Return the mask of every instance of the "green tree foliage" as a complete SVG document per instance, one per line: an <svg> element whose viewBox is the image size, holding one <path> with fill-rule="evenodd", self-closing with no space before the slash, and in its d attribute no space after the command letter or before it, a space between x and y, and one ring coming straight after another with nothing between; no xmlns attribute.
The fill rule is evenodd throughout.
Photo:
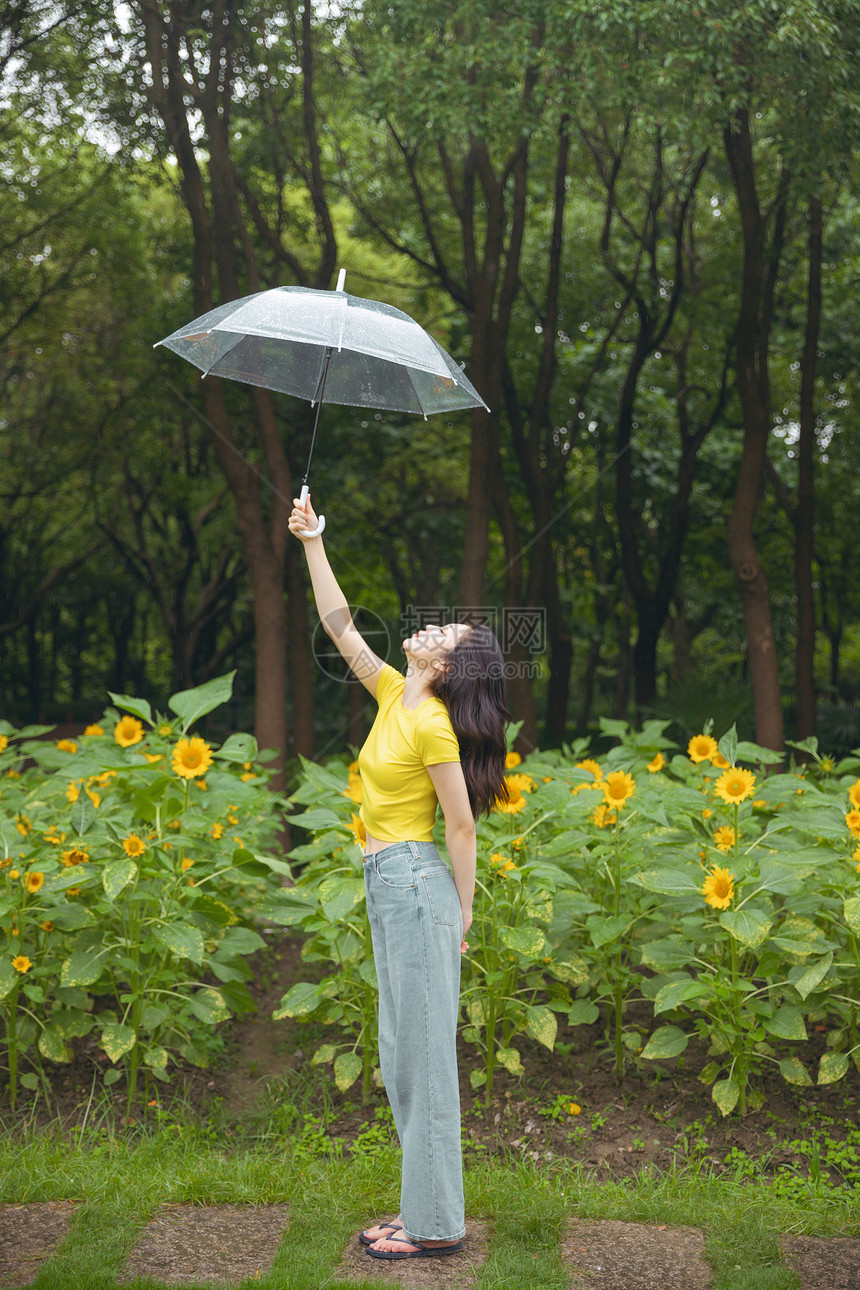
<svg viewBox="0 0 860 1290"><path fill-rule="evenodd" d="M288 700L260 687L290 659L292 727L313 731L313 711L300 705L317 688L325 738L342 739L346 689L312 674L304 586L287 556L278 563L277 495L304 465L308 411L233 386L216 409L193 376L149 347L206 303L283 282L327 286L342 262L356 293L385 297L417 317L468 366L493 413L424 424L328 409L315 460L315 493L332 517L332 557L352 601L382 613L393 643L397 616L416 604L530 606L546 610L547 656L541 678L510 689L525 740L555 743L602 712L665 711L692 733L719 701L729 722L757 696L756 722L793 716L794 558L800 543L796 442L809 311L809 203L822 203L822 310L811 388L816 513L812 573L820 629L815 681L847 705L854 700L853 590L844 580L854 493L849 461L858 348L848 300L856 284L857 233L847 181L856 147L855 0L745 5L531 0L504 13L478 0L438 6L365 4L330 13L229 1L216 12L189 0L130 6L9 5L0 45L3 136L0 379L4 465L0 592L4 685L21 718L62 705L78 715L106 673L120 691L196 681L237 662L240 702L264 701L280 722ZM724 533L733 512L761 578L755 609L776 644L763 672L747 597L736 594ZM275 554L265 588L248 558L252 518ZM259 625L286 590L288 608L264 650ZM233 444L206 430L199 409Z"/></svg>

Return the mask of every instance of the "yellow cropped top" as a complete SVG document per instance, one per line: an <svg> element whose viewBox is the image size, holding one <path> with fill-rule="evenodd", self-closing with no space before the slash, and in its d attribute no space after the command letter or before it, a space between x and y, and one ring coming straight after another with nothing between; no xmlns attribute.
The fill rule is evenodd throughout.
<svg viewBox="0 0 860 1290"><path fill-rule="evenodd" d="M438 799L426 766L460 761L459 745L444 703L435 697L426 698L414 710L402 706L405 678L388 664L380 672L376 697L379 711L358 759L362 782L362 802L360 816L369 835L381 841L431 841Z"/></svg>

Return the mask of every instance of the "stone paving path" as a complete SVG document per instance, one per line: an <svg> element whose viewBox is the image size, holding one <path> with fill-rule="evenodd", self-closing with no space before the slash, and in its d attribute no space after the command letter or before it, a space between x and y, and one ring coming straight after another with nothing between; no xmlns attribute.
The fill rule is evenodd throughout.
<svg viewBox="0 0 860 1290"><path fill-rule="evenodd" d="M704 1256L704 1236L698 1228L655 1226L613 1220L609 1221L576 1222L570 1225L562 1247L563 1261L575 1274L573 1285L603 1290L685 1290L709 1290L711 1283L711 1268Z"/></svg>
<svg viewBox="0 0 860 1290"><path fill-rule="evenodd" d="M804 1290L860 1290L860 1239L839 1237L829 1238L819 1238L804 1236L785 1236L780 1239L782 1257L787 1266L798 1275Z"/></svg>
<svg viewBox="0 0 860 1290"><path fill-rule="evenodd" d="M68 1232L72 1216L76 1207L73 1202L61 1201L0 1206L0 1286L5 1290L14 1290L27 1285L36 1277L40 1263L51 1255Z"/></svg>
<svg viewBox="0 0 860 1290"><path fill-rule="evenodd" d="M223 1205L217 1206L173 1205L162 1207L146 1226L131 1253L117 1283L123 1284L138 1277L149 1276L171 1285L188 1286L202 1282L231 1283L249 1277L258 1279L269 1271L288 1221L288 1208L282 1205L256 1206Z"/></svg>
<svg viewBox="0 0 860 1290"><path fill-rule="evenodd" d="M288 1224L288 1206L182 1205L162 1206L144 1228L117 1280L118 1287L146 1275L165 1286L233 1285L246 1278L258 1281L268 1274ZM712 1273L704 1254L704 1235L698 1228L624 1222L571 1220L562 1239L561 1257L570 1275L569 1290L712 1290ZM320 1270L325 1282L337 1280L360 1283L369 1278L415 1290L474 1290L478 1270L488 1255L491 1237L487 1223L470 1219L464 1254L447 1258L385 1262L370 1259L354 1240L345 1248L339 1268ZM69 1232L76 1204L64 1201L0 1206L0 1290L20 1290L29 1285ZM804 1290L860 1290L860 1238L785 1236L779 1240L784 1265L796 1273Z"/></svg>

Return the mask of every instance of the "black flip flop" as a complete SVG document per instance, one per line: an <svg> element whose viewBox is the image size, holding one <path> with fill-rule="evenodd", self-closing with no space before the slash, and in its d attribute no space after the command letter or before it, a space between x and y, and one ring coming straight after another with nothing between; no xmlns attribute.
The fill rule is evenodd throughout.
<svg viewBox="0 0 860 1290"><path fill-rule="evenodd" d="M408 1252L376 1251L370 1244L366 1248L366 1252L372 1257L385 1260L398 1260L425 1257L441 1257L462 1252L463 1248L463 1242L458 1240L455 1244L448 1246L428 1246L406 1237L404 1233L403 1242L415 1246L414 1250ZM396 1236L378 1239L398 1240Z"/></svg>
<svg viewBox="0 0 860 1290"><path fill-rule="evenodd" d="M384 1238L377 1237L372 1240L367 1237L364 1230L358 1235L358 1240L361 1245L367 1247L374 1243L375 1241ZM402 1224L394 1222L387 1222L374 1225L382 1229L388 1229L396 1231L402 1230Z"/></svg>

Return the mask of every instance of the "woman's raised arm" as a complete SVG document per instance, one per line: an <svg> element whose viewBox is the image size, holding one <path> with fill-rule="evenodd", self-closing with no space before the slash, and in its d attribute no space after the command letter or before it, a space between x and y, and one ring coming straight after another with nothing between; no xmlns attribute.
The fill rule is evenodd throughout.
<svg viewBox="0 0 860 1290"><path fill-rule="evenodd" d="M348 604L330 567L321 536L306 538L301 531L316 529L318 521L308 497L305 507L300 506L298 499L294 499L294 507L289 520L289 529L303 544L316 605L322 626L355 676L375 698L378 680L384 663L369 647L354 625Z"/></svg>

